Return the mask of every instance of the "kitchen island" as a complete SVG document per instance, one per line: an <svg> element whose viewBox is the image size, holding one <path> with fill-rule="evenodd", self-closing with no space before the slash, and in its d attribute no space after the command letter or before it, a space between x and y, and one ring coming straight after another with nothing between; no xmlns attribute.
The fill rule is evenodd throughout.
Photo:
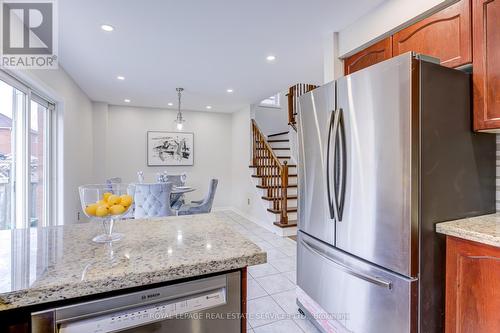
<svg viewBox="0 0 500 333"><path fill-rule="evenodd" d="M93 243L92 237L102 232L102 225L95 222L45 228L4 231L0 234L0 254L5 263L0 269L0 322L3 326L0 330L10 327L22 332L30 331L31 314L49 309L69 306L76 303L93 301L130 292L140 292L145 289L188 283L203 278L211 278L237 272L239 277L237 292L240 303L240 314L245 312L245 295L246 267L266 262L266 253L256 245L231 229L215 213L189 216L118 221L114 231L125 235L121 241L104 244ZM244 318L238 317L244 330Z"/></svg>
<svg viewBox="0 0 500 333"><path fill-rule="evenodd" d="M500 289L498 285L500 278L500 213L492 214L439 223L436 226L436 231L446 235L446 306L445 323L446 333L474 332L489 333L497 332L500 325L500 317L498 311L500 307Z"/></svg>

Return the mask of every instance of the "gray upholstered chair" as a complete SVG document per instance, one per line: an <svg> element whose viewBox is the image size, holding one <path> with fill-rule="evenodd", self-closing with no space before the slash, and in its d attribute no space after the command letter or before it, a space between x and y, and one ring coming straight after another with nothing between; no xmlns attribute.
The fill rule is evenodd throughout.
<svg viewBox="0 0 500 333"><path fill-rule="evenodd" d="M152 217L173 216L177 213L171 208L170 199L172 188L172 183L168 182L167 183L145 184L136 184L134 190L134 219Z"/></svg>
<svg viewBox="0 0 500 333"><path fill-rule="evenodd" d="M207 213L211 212L212 207L217 187L218 183L218 179L211 179L209 186L208 192L206 196L203 200L199 200L193 201L189 204L181 206L177 213L179 215L189 215Z"/></svg>

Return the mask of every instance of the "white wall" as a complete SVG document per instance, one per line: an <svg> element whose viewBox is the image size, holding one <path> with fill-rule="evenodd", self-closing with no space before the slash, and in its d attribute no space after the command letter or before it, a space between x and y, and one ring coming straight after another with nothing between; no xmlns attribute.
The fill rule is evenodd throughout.
<svg viewBox="0 0 500 333"><path fill-rule="evenodd" d="M166 171L171 174L178 174L185 171L188 175L188 183L198 189L187 195L187 200L202 199L207 191L210 178L218 178L219 182L214 204L215 207L229 207L231 203L232 186L231 169L231 115L222 113L185 111L184 115L186 120L184 132L194 132L194 166L147 167L146 134L148 130L169 131L175 131L174 119L177 111L164 109L115 106L109 105L106 116L102 114L107 109L101 104L95 104L96 119L100 119L95 128L99 132L104 131L105 135L97 133L104 142L96 142L95 161L96 176L99 182L111 177L121 177L124 182L133 182L137 180L137 171L142 170L148 183L156 180L156 173Z"/></svg>
<svg viewBox="0 0 500 333"><path fill-rule="evenodd" d="M90 100L86 95L67 73L60 67L58 70L45 70L13 71L12 74L57 103L58 122L59 126L58 131L58 187L57 191L59 211L57 212L58 222L66 224L77 222L77 213L81 210L78 191L78 185L94 182L92 166L93 162L93 146L92 105Z"/></svg>
<svg viewBox="0 0 500 333"><path fill-rule="evenodd" d="M339 56L344 57L352 54L358 51L374 41L381 39L429 14L439 10L459 0L390 0L383 3L373 11L365 15L347 27L343 30L339 32Z"/></svg>
<svg viewBox="0 0 500 333"><path fill-rule="evenodd" d="M241 213L255 221L264 222L269 221L263 201L259 195L253 182L251 177L252 171L249 167L251 163L251 129L250 124L252 111L250 106L232 114L232 161L231 165L232 183L233 186L231 206Z"/></svg>
<svg viewBox="0 0 500 333"><path fill-rule="evenodd" d="M286 92L282 92L280 96L280 102L281 106L280 108L268 107L264 107L259 105L259 103L254 104L251 106L254 117L259 127L264 135L268 135L288 131L288 101L286 96Z"/></svg>

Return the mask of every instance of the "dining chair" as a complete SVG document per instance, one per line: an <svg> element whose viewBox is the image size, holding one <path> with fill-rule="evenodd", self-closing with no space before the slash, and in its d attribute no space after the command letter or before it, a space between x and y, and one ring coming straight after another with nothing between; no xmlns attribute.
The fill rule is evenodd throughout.
<svg viewBox="0 0 500 333"><path fill-rule="evenodd" d="M217 187L218 183L218 179L211 179L209 185L208 192L204 199L200 200L191 201L191 204L187 204L180 207L180 208L177 212L178 215L189 215L207 213L211 212L212 207Z"/></svg>
<svg viewBox="0 0 500 333"><path fill-rule="evenodd" d="M177 214L171 207L170 198L173 184L169 182L165 183L147 184L136 184L134 191L134 202L135 206L134 215L134 219L152 217L173 216Z"/></svg>

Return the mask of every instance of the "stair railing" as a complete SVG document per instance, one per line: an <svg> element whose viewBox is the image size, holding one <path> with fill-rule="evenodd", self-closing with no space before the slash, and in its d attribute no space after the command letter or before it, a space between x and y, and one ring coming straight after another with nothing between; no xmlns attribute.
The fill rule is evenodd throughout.
<svg viewBox="0 0 500 333"><path fill-rule="evenodd" d="M256 168L257 176L261 177L261 184L267 189L267 197L272 198L273 210L280 210L280 224L288 224L287 206L288 202L288 164L285 160L283 163L277 158L262 132L253 118L251 124L252 134L252 147L253 151L252 160L253 164Z"/></svg>
<svg viewBox="0 0 500 333"><path fill-rule="evenodd" d="M316 88L316 85L308 84L304 84L300 83L290 87L287 95L288 99L288 123L295 131L297 130L296 123L296 115L297 117L299 103L298 102L298 97Z"/></svg>

